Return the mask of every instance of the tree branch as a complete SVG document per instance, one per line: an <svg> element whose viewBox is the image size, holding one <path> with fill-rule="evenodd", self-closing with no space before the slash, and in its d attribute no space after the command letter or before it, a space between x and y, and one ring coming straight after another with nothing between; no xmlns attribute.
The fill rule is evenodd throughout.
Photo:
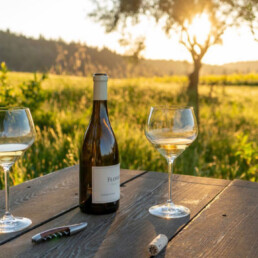
<svg viewBox="0 0 258 258"><path fill-rule="evenodd" d="M197 61L198 55L194 48L195 44L192 42L189 34L186 28L182 25L181 28L181 36L180 43L186 47L187 49L191 54L192 58L195 63L196 59ZM182 34L185 33L187 37L187 44L182 38Z"/></svg>

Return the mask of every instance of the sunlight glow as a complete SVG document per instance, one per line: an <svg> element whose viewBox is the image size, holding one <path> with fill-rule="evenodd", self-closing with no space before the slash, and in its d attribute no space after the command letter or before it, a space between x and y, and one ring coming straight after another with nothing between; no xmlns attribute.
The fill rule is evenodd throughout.
<svg viewBox="0 0 258 258"><path fill-rule="evenodd" d="M192 20L191 24L185 24L186 28L188 28L188 32L193 42L194 38L199 44L203 44L207 38L211 30L211 23L209 19L209 17L207 13L203 13L199 15L196 15L194 19Z"/></svg>

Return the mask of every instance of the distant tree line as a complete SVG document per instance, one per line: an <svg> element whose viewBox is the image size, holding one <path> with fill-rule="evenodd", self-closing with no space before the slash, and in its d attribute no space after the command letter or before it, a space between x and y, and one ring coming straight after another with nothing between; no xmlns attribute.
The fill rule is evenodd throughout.
<svg viewBox="0 0 258 258"><path fill-rule="evenodd" d="M62 40L45 40L42 36L38 39L28 38L22 35L17 35L8 31L0 31L0 61L5 62L10 70L19 71L36 72L36 71L60 74L69 74L85 76L90 75L97 71L103 71L115 77L139 76L162 75L155 71L155 68L143 62L136 65L135 61L128 56L123 56L116 54L105 48L101 50L95 49L82 44L73 42L68 44Z"/></svg>
<svg viewBox="0 0 258 258"><path fill-rule="evenodd" d="M89 47L84 44L72 42L68 44L62 40L47 40L41 36L37 39L29 38L22 35L18 35L7 30L8 31L0 31L0 63L5 62L9 69L13 71L38 72L48 72L58 74L65 74L85 76L91 75L97 71L105 72L114 77L123 78L121 77L144 76L148 77L153 76L176 75L186 75L191 71L192 65L185 61L148 60L136 60L132 57L119 55L105 48L100 50L96 48ZM237 72L258 72L258 62L243 64L233 64L230 66L213 66L205 65L203 68L203 74L223 74Z"/></svg>

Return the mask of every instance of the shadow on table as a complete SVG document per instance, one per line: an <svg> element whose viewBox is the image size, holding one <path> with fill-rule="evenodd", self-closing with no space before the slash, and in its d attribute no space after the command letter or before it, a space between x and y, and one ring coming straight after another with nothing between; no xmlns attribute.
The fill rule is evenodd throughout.
<svg viewBox="0 0 258 258"><path fill-rule="evenodd" d="M167 196L167 183L165 179L157 180L156 175L147 176L147 174L130 182L121 189L121 206L117 213L107 215L95 216L87 215L82 213L77 209L62 216L55 221L49 223L48 227L71 224L86 221L88 222L88 227L83 231L74 236L60 239L60 241L44 243L31 249L27 254L32 253L36 253L41 257L46 256L81 257L149 257L147 245L159 234L165 234L170 240L176 233L180 227L189 221L187 217L180 219L172 220L168 220L156 217L149 214L148 210L152 205L163 202ZM164 257L167 250L163 250L159 257Z"/></svg>
<svg viewBox="0 0 258 258"><path fill-rule="evenodd" d="M36 244L31 244L31 237L36 231L29 232L30 236L29 237L27 233L17 240L15 244L19 247L19 257L75 257L94 257L98 252L116 216L116 214L103 215L97 216L87 215L83 213L78 208L73 211L64 215L53 221L37 229L36 232L40 232L50 228L58 227L62 225L67 225L76 224L82 222L88 222L88 225L86 229L74 235L67 237L58 238ZM9 242L6 246L6 251L7 253L14 248Z"/></svg>
<svg viewBox="0 0 258 258"><path fill-rule="evenodd" d="M75 217L75 221L84 220L88 222L88 226L81 234L75 235L73 241L75 246L79 246L76 243L83 241L84 244L79 244L80 250L71 250L68 246L66 253L64 250L64 254L67 255L69 252L72 257L78 251L78 256L93 257L97 256L98 253L102 246L104 241L112 230L112 226L116 218L116 213L104 215L87 215L79 211ZM69 246L71 243L69 241Z"/></svg>
<svg viewBox="0 0 258 258"><path fill-rule="evenodd" d="M175 219L165 219L154 217L153 215L149 215L149 220L152 224L156 231L157 235L162 234L166 235L168 238L168 245L170 242L172 238L176 235L178 230L184 225L188 223L190 219L190 215L189 215L186 217ZM155 257L161 258L166 256L166 247Z"/></svg>
<svg viewBox="0 0 258 258"><path fill-rule="evenodd" d="M124 232L119 233L120 237L118 239L121 246L127 249L127 252L123 252L123 255L129 255L127 257L149 257L148 248L148 244L156 237L160 234L163 234L167 236L169 241L173 238L181 227L188 223L190 219L190 215L182 218L176 219L165 219L154 216L150 214L148 210L151 206L165 202L167 198L167 190L168 188L167 181L162 181L164 182L157 187L158 180L153 180L153 186L151 185L151 181L145 180L138 185L145 193L140 200L136 198L131 200L132 204L132 208L129 215L131 218L127 220L127 227L122 231ZM165 257L166 249L164 249L157 257ZM124 237L127 241L127 245L121 240ZM128 237L128 235L132 237Z"/></svg>
<svg viewBox="0 0 258 258"><path fill-rule="evenodd" d="M147 175L137 179L125 186L124 191L127 194L123 198L127 199L126 202L122 202L122 206L118 212L116 217L109 229L105 241L103 241L95 257L149 257L148 249L148 245L158 234L165 234L168 238L170 240L182 226L188 222L190 218L189 216L181 219L171 219L169 220L156 217L150 214L148 210L151 206L165 201L167 196L167 183L165 180L159 181L154 177L147 177ZM159 257L165 257L165 252L163 250Z"/></svg>

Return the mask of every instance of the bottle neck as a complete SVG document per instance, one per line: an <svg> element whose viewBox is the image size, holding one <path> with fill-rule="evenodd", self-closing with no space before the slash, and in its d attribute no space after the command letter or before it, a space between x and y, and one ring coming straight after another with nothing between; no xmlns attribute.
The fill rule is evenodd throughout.
<svg viewBox="0 0 258 258"><path fill-rule="evenodd" d="M101 121L104 117L105 121L107 117L108 119L107 102L107 79L105 78L99 78L99 77L94 79L93 98L93 117L92 117L95 121L101 119Z"/></svg>
<svg viewBox="0 0 258 258"><path fill-rule="evenodd" d="M104 119L106 121L108 121L108 115L107 104L107 100L94 100L93 102L93 106L92 117L91 119L93 123L98 123Z"/></svg>
<svg viewBox="0 0 258 258"><path fill-rule="evenodd" d="M94 81L93 98L94 101L107 101L107 81Z"/></svg>

